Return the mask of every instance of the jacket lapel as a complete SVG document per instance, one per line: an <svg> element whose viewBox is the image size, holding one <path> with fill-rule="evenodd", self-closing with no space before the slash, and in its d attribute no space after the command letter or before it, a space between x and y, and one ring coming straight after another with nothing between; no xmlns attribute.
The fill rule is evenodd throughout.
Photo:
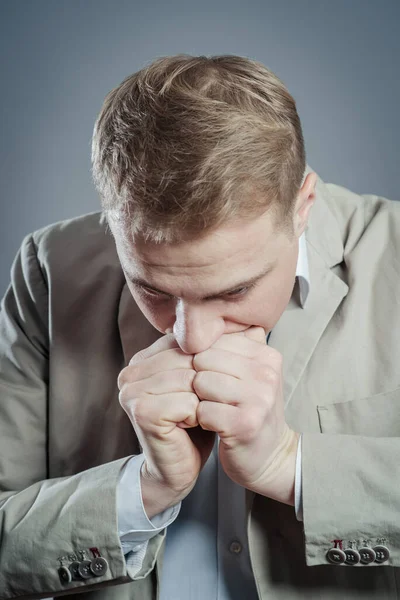
<svg viewBox="0 0 400 600"><path fill-rule="evenodd" d="M342 300L347 295L348 286L330 269L343 261L343 244L338 223L329 207L334 201L324 183L318 178L316 190L316 199L312 208L306 233L306 240L310 282L310 289L304 309L299 302L297 284L290 302L272 332L269 344L283 355L285 408L289 404L294 391L319 340ZM307 173L312 170L307 166Z"/></svg>
<svg viewBox="0 0 400 600"><path fill-rule="evenodd" d="M310 291L304 309L292 299L290 303L273 330L270 338L269 345L279 351L283 356L285 408L287 408L293 393L316 346L325 329L342 300L347 294L348 286L329 269L323 259L311 244L307 243L307 248L310 276Z"/></svg>

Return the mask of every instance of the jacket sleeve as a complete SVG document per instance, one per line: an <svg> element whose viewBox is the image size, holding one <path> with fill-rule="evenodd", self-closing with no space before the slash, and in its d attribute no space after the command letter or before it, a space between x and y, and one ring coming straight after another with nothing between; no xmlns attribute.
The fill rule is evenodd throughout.
<svg viewBox="0 0 400 600"><path fill-rule="evenodd" d="M159 533L149 541L141 569L133 575L124 557L118 533L116 499L120 471L129 457L95 467L69 477L48 479L47 456L48 372L49 357L48 310L48 293L45 279L39 266L33 238L30 234L23 241L11 268L11 282L1 303L0 314L0 598L47 598L70 593L77 588L93 589L143 579L153 570L165 537L165 530ZM86 565L87 578L78 577L69 581L69 564L94 560L94 547L105 561L99 561L103 566L97 570Z"/></svg>
<svg viewBox="0 0 400 600"><path fill-rule="evenodd" d="M303 515L307 562L309 566L334 564L355 567L400 566L400 439L393 437L384 438L343 434L303 433L302 438L302 481ZM350 551L347 565L344 555L349 550L355 550L358 555ZM328 552L336 546L335 551Z"/></svg>

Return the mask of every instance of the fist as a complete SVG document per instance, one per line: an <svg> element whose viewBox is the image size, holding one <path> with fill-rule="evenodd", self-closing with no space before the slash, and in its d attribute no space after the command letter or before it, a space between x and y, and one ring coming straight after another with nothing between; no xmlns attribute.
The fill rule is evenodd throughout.
<svg viewBox="0 0 400 600"><path fill-rule="evenodd" d="M225 472L235 482L258 493L288 504L294 504L294 489L295 463L299 434L290 429L285 420L283 385L283 357L278 351L266 345L264 328L254 326L243 332L222 335L210 348L196 355L192 362L197 374L193 381L193 387L200 401L197 411L197 418L201 428L219 433L219 457Z"/></svg>
<svg viewBox="0 0 400 600"><path fill-rule="evenodd" d="M145 479L157 483L160 490L176 502L185 497L192 489L202 468L211 452L215 437L213 432L205 431L198 427L197 410L200 402L193 388L193 382L196 372L193 368L193 356L183 353L173 335L169 334L159 339L149 347L134 355L127 367L122 370L118 378L119 402L129 417L143 450L145 457L142 473Z"/></svg>

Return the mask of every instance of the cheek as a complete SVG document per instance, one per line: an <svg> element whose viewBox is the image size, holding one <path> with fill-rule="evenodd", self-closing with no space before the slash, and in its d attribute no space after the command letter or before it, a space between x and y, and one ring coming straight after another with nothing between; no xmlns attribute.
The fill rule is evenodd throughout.
<svg viewBox="0 0 400 600"><path fill-rule="evenodd" d="M174 316L174 308L172 303L154 303L144 300L135 294L131 293L139 308L149 322L158 330L163 333L164 333L167 327L172 326L175 319Z"/></svg>
<svg viewBox="0 0 400 600"><path fill-rule="evenodd" d="M265 325L268 329L275 325L289 303L292 293L295 280L295 273L293 274L288 270L286 270L268 278L268 279L256 292L250 301L243 306L242 317L245 322L251 320L253 324L258 324Z"/></svg>
<svg viewBox="0 0 400 600"><path fill-rule="evenodd" d="M292 295L296 276L289 268L287 271L281 273L271 284L271 288L267 297L269 298L268 303L269 311L271 319L276 323L286 308Z"/></svg>

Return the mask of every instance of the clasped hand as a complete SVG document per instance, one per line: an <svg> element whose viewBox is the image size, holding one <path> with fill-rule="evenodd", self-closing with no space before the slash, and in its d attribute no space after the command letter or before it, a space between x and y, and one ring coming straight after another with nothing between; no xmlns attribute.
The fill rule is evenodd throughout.
<svg viewBox="0 0 400 600"><path fill-rule="evenodd" d="M171 502L185 497L191 490L212 449L216 434L220 436L219 456L222 467L231 479L245 488L288 504L293 504L296 451L299 434L290 429L285 420L283 392L282 355L274 349L266 345L264 328L252 327L242 332L222 335L209 349L193 356L182 352L173 335L166 335L151 346L135 355L119 376L120 402L129 417L144 451L146 477L171 492Z"/></svg>
<svg viewBox="0 0 400 600"><path fill-rule="evenodd" d="M295 463L299 435L288 427L284 415L282 356L278 351L266 345L264 328L252 327L244 332L224 335L208 349L194 356L193 364L196 374L193 380L193 388L200 400L197 410L198 423L204 429L216 432L220 437L219 458L225 472L235 482L258 493L292 504Z"/></svg>

